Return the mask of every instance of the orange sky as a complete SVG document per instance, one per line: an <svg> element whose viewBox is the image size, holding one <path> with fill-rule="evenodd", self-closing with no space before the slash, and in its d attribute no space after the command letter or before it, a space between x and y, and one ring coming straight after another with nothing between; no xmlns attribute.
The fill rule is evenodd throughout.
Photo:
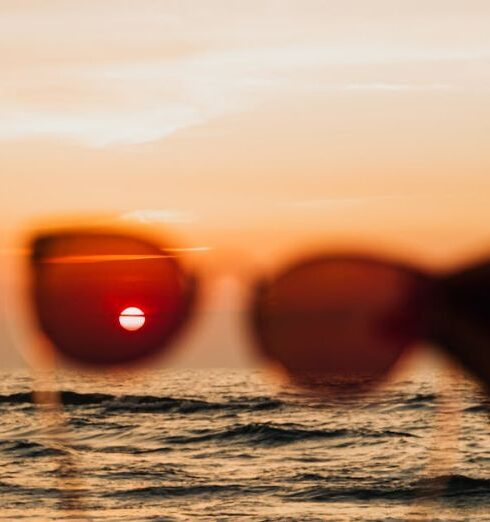
<svg viewBox="0 0 490 522"><path fill-rule="evenodd" d="M439 262L485 245L489 238L490 152L490 4L486 1L373 1L181 1L62 0L0 1L0 149L2 256L0 263L5 273L5 249L18 246L18 235L27 221L45 214L110 210L146 220L181 222L192 244L265 253L275 247L290 251L341 235L383 237ZM225 327L206 344L216 346L217 361L230 339ZM0 323L8 322L8 304ZM1 346L12 345L0 335Z"/></svg>

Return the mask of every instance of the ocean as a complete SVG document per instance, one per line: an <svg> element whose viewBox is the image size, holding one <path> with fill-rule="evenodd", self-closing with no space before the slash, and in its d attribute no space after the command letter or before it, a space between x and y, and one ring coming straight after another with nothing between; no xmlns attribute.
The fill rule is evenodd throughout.
<svg viewBox="0 0 490 522"><path fill-rule="evenodd" d="M0 384L0 519L39 521L57 520L132 521L336 521L477 521L490 520L490 401L473 383L460 377L448 379L429 373L388 384L359 402L321 399L305 395L289 385L273 382L264 371L217 369L169 370L134 375L121 373L109 376L64 373L57 376L55 385L40 375L34 379L24 372L2 373ZM60 389L61 407L34 404L32 389L54 389Z"/></svg>

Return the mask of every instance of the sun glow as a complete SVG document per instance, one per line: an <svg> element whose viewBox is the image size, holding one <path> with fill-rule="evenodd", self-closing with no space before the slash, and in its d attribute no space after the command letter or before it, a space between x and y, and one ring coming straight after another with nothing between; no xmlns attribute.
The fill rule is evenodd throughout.
<svg viewBox="0 0 490 522"><path fill-rule="evenodd" d="M135 307L128 307L122 311L119 317L119 322L122 328L128 331L136 331L142 328L146 321L145 315L143 311L139 308Z"/></svg>

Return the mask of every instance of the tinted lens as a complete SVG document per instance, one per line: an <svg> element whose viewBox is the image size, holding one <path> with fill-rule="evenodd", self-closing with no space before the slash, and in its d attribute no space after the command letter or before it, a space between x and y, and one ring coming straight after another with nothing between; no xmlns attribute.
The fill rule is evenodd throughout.
<svg viewBox="0 0 490 522"><path fill-rule="evenodd" d="M103 366L133 362L151 355L168 346L189 315L193 294L193 285L175 258L157 246L135 238L122 235L86 232L54 235L39 238L34 243L32 262L34 274L33 285L34 301L41 328L62 355L74 361L85 364Z"/></svg>
<svg viewBox="0 0 490 522"><path fill-rule="evenodd" d="M376 261L353 258L320 258L298 265L259 289L255 305L254 321L260 345L266 356L282 365L296 381L308 386L324 387L329 392L340 388L344 385L353 388L381 379L391 369L406 347L423 334L423 298L427 284L424 278L407 270Z"/></svg>

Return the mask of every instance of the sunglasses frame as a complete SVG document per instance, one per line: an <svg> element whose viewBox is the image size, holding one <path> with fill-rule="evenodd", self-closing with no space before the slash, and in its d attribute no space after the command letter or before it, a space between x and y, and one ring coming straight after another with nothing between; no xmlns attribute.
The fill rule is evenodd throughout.
<svg viewBox="0 0 490 522"><path fill-rule="evenodd" d="M294 261L269 275L264 275L255 280L248 303L247 325L251 327L253 344L255 348L255 354L264 357L264 349L258 344L257 315L258 303L264 291L270 284L300 267L306 267L313 263L349 260L372 263L396 269L422 280L432 286L430 325L423 340L434 343L450 355L452 359L482 381L485 385L490 386L489 356L482 352L482 343L478 340L479 350L468 356L468 351L465 347L457 346L448 341L447 335L443 333L447 317L440 313L441 297L450 281L462 274L471 272L480 266L484 269L490 267L490 263L486 260L464 264L462 268L449 270L428 270L418 268L416 264L398 260L394 256L374 255L370 252L356 251L349 249L338 249ZM161 237L167 238L161 251L167 249L176 252L176 256L193 287L189 312L182 322L182 330L177 337L188 331L201 301L201 283L197 268L200 263L186 252L186 248L181 248L165 228L164 234L155 231L155 227L148 227L139 223L133 224L109 221L105 218L98 218L89 222L84 215L81 226L78 221L69 221L67 225L61 225L58 218L51 226L38 228L30 235L29 244L42 235L55 236L68 233L99 233L120 235L122 237L131 237L153 245L161 244ZM23 354L31 365L52 368L58 353L54 347L46 348L46 343L40 348L38 335L35 349ZM31 313L28 323L35 324L35 314ZM172 338L172 351L178 342ZM155 358L164 351L161 346ZM29 304L32 300L27 294L26 300ZM144 360L142 366L150 361Z"/></svg>

